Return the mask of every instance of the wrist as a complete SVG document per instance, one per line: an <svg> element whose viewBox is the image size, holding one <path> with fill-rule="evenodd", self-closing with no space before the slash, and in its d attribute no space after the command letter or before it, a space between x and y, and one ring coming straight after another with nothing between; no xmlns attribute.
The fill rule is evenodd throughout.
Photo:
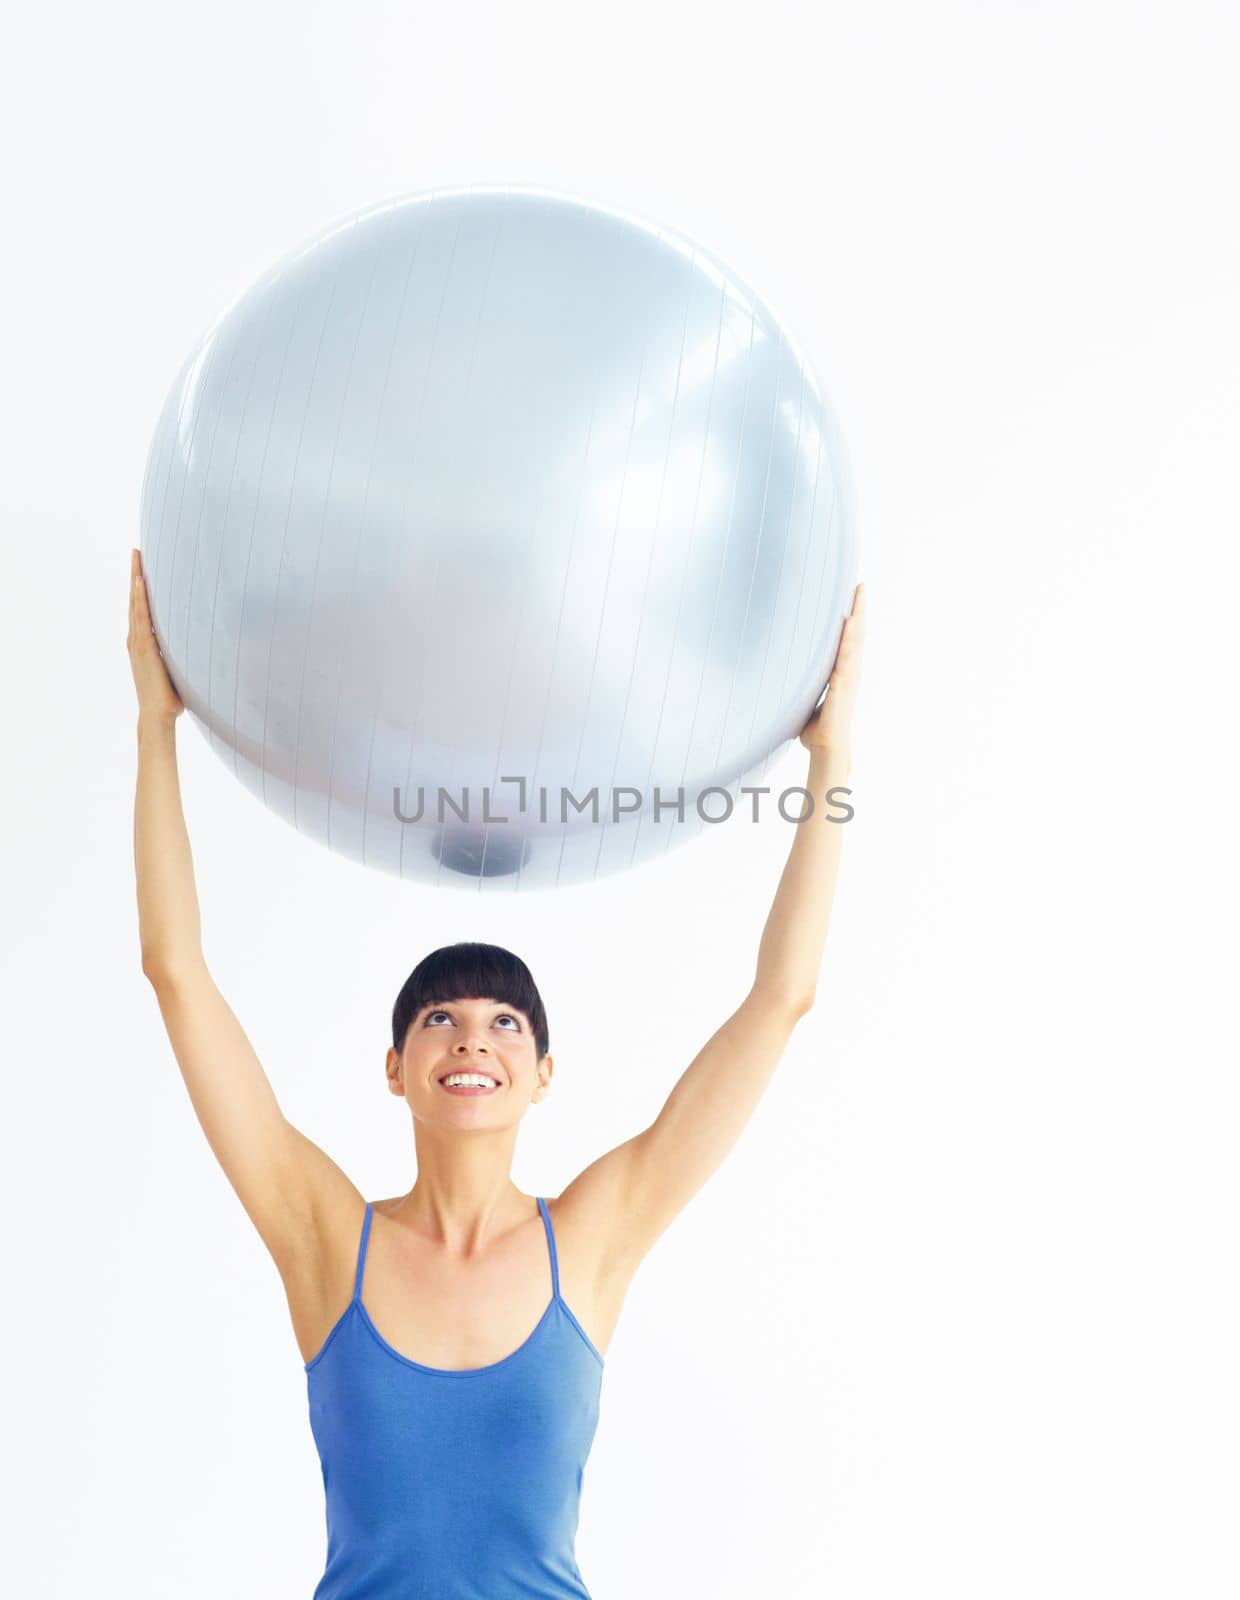
<svg viewBox="0 0 1240 1600"><path fill-rule="evenodd" d="M814 746L810 752L810 772L814 781L842 782L849 776L852 764L850 748L835 746Z"/></svg>
<svg viewBox="0 0 1240 1600"><path fill-rule="evenodd" d="M139 741L150 738L160 739L167 737L175 737L176 727L176 717L174 713L149 709L140 709L137 721L137 732Z"/></svg>

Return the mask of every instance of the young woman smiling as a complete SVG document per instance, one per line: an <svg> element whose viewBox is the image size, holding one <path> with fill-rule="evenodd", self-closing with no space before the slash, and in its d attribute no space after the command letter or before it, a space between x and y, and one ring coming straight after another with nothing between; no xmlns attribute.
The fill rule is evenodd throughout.
<svg viewBox="0 0 1240 1600"><path fill-rule="evenodd" d="M550 1093L555 1071L543 1001L524 962L497 946L464 943L432 951L410 974L394 1004L386 1084L410 1109L417 1177L406 1194L368 1202L334 1160L286 1120L263 1068L205 964L190 848L180 799L175 737L181 706L153 634L139 552L131 557L128 649L139 703L135 854L142 960L203 1133L280 1272L307 1378L311 1425L322 1462L327 1514L328 1560L314 1600L589 1600L573 1551L583 1470L594 1434L604 1359L632 1274L660 1235L721 1164L757 1106L796 1024L814 1002L843 834L817 807L832 787L847 783L863 628L863 591L858 585L825 696L802 731L814 815L793 829L792 846L761 936L752 988L685 1069L652 1124L592 1162L555 1199L522 1194L510 1177L516 1138L527 1109Z"/></svg>

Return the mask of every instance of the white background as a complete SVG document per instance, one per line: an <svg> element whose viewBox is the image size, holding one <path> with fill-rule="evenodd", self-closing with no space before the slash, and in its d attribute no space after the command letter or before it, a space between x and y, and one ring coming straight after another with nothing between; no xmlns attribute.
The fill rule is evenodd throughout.
<svg viewBox="0 0 1240 1600"><path fill-rule="evenodd" d="M189 346L260 270L340 215L402 193L462 182L541 185L675 226L724 258L788 321L832 393L854 460L872 627L856 740L855 804L818 996L737 1150L642 1264L610 1351L577 1551L594 1598L1229 1597L1240 1593L1235 990L1234 728L1240 233L1236 204L1238 26L1229 4L1062 3L648 4L81 4L11 22L3 67L3 388L4 980L5 1588L14 1595L308 1599L324 1559L322 1493L298 1356L276 1272L201 1137L139 963L131 852L135 703L124 644L128 565L148 439L166 389ZM408 1116L382 1085L390 1003L425 951L461 937L500 942L527 959L550 1007L557 1087L523 1129L514 1177L527 1192L556 1194L587 1161L650 1121L683 1066L744 993L792 828L736 821L628 876L513 900L423 890L332 857L253 802L184 718L178 741L209 961L293 1118L372 1196L400 1192L414 1177ZM775 773L800 782L800 749Z"/></svg>

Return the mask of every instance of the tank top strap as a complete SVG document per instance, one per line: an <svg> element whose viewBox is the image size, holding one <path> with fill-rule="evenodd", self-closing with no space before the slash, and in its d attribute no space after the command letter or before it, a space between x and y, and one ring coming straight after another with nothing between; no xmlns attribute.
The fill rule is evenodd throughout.
<svg viewBox="0 0 1240 1600"><path fill-rule="evenodd" d="M367 1201L360 1236L353 1294L353 1300L360 1300L372 1215L372 1203Z"/></svg>
<svg viewBox="0 0 1240 1600"><path fill-rule="evenodd" d="M543 1219L548 1245L552 1277L553 1299L557 1301L560 1297L557 1254L553 1229L545 1198L539 1197L537 1202Z"/></svg>

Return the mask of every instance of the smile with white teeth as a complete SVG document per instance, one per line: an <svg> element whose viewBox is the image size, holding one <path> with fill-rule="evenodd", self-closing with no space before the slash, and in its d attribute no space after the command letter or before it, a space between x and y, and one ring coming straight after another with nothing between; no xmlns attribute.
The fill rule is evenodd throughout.
<svg viewBox="0 0 1240 1600"><path fill-rule="evenodd" d="M451 1073L440 1080L443 1087L474 1087L489 1088L498 1086L498 1081L486 1075L475 1072Z"/></svg>

